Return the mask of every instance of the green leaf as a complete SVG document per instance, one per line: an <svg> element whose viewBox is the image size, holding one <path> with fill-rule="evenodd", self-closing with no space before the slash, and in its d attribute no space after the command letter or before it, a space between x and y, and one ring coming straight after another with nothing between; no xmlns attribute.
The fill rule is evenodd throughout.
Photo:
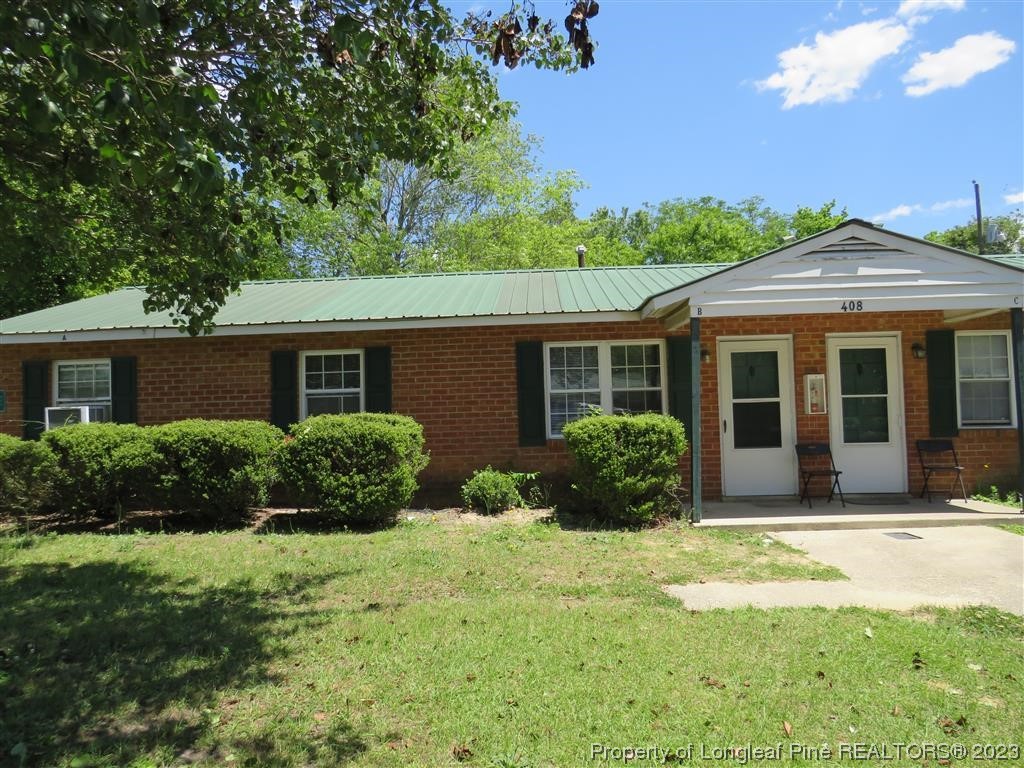
<svg viewBox="0 0 1024 768"><path fill-rule="evenodd" d="M198 93L201 99L212 105L220 102L220 96L216 88L212 84L207 84L198 89Z"/></svg>
<svg viewBox="0 0 1024 768"><path fill-rule="evenodd" d="M136 9L136 15L140 23L145 27L149 27L158 26L160 22L159 8L150 0L137 0Z"/></svg>

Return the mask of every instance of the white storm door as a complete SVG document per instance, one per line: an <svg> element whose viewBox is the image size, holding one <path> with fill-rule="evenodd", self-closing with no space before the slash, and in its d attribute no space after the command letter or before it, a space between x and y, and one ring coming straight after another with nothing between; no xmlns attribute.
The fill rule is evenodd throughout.
<svg viewBox="0 0 1024 768"><path fill-rule="evenodd" d="M718 342L720 429L723 464L723 495L730 496L788 495L797 491L797 477L794 445L795 423L793 408L793 373L791 340L786 338L755 340L726 340Z"/></svg>
<svg viewBox="0 0 1024 768"><path fill-rule="evenodd" d="M841 471L841 485L845 493L901 493L907 490L906 452L903 425L902 381L898 338L894 336L842 336L827 339L827 361L830 397L830 445L837 468Z"/></svg>

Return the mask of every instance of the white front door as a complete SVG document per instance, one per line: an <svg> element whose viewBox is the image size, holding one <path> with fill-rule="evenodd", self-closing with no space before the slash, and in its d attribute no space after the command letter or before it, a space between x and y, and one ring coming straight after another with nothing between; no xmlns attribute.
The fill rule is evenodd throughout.
<svg viewBox="0 0 1024 768"><path fill-rule="evenodd" d="M793 407L793 383L792 346L789 337L757 340L722 340L718 344L720 425L723 465L723 495L730 496L786 495L795 493L798 487L794 446L795 426Z"/></svg>
<svg viewBox="0 0 1024 768"><path fill-rule="evenodd" d="M829 386L830 442L836 466L842 473L840 480L845 493L899 493L907 491L906 452L903 425L902 381L898 338L894 336L835 336L827 339L827 362Z"/></svg>

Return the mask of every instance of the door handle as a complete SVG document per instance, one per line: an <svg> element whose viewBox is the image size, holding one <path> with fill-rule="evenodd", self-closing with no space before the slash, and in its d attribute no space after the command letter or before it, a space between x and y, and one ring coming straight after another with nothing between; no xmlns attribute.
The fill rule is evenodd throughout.
<svg viewBox="0 0 1024 768"><path fill-rule="evenodd" d="M727 433L727 419L723 419L723 434Z"/></svg>

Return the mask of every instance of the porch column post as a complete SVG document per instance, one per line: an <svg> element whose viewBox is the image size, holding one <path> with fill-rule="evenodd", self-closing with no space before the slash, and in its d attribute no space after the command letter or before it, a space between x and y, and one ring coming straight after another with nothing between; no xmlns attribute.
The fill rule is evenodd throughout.
<svg viewBox="0 0 1024 768"><path fill-rule="evenodd" d="M1017 425L1018 458L1019 464L1017 488L1023 511L1024 509L1024 412L1022 412L1022 385L1024 385L1024 311L1020 308L1011 308L1011 315L1012 341L1014 369L1014 396L1016 405Z"/></svg>
<svg viewBox="0 0 1024 768"><path fill-rule="evenodd" d="M691 522L700 523L702 519L701 445L701 355L700 318L692 315L690 321L691 355L691 435L689 435L691 456L691 485L692 503Z"/></svg>

